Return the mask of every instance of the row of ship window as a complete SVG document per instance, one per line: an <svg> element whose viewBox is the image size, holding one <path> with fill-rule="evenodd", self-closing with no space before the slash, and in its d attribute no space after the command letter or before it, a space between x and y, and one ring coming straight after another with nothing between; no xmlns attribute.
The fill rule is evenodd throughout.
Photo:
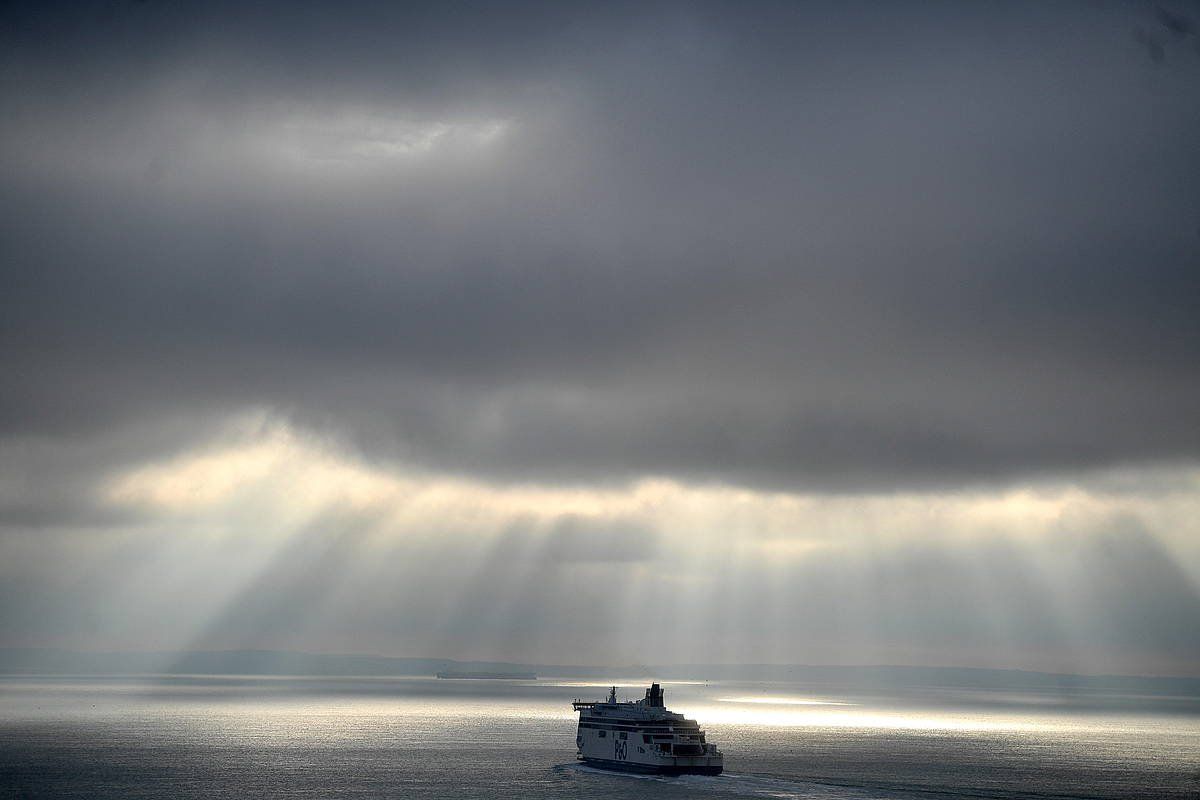
<svg viewBox="0 0 1200 800"><path fill-rule="evenodd" d="M676 725L672 726L641 723L619 723L611 721L596 721L584 720L579 723L579 728L597 728L611 730L625 730L633 732L645 731L658 732L667 732L672 730L682 733L695 733L699 731L699 726Z"/></svg>
<svg viewBox="0 0 1200 800"><path fill-rule="evenodd" d="M669 741L673 739L673 735L660 735L642 734L642 742L648 744L652 743L652 739L664 739ZM624 731L614 731L614 738L619 738L621 740L628 740L628 733ZM607 738L607 731L601 728L598 732L598 738ZM705 743L704 735L700 733L700 742Z"/></svg>

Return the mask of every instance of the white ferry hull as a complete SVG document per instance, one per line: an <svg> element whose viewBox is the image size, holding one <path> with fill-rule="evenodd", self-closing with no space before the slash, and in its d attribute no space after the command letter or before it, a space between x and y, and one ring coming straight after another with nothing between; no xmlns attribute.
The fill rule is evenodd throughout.
<svg viewBox="0 0 1200 800"><path fill-rule="evenodd" d="M645 700L617 703L615 686L608 701L600 703L576 701L573 706L581 713L576 741L579 759L590 766L619 771L667 775L697 774L718 775L723 771L723 754L713 744L706 742L704 733L695 721L668 711L662 706L662 694L658 684L653 684Z"/></svg>
<svg viewBox="0 0 1200 800"><path fill-rule="evenodd" d="M581 757L582 761L589 766L616 771L644 774L655 774L675 776L687 774L712 775L713 776L721 774L723 770L723 764L676 764L672 765L654 764L645 764L634 762L599 759ZM678 759L682 761L698 761L704 759Z"/></svg>
<svg viewBox="0 0 1200 800"><path fill-rule="evenodd" d="M705 753L696 755L669 755L658 751L651 745L642 741L641 734L627 733L627 739L621 739L616 731L604 731L605 736L599 736L600 731L593 729L580 729L577 741L579 751L578 758L590 766L619 771L669 775L692 774L716 775L721 773L723 766L723 755L711 751L711 747L704 747Z"/></svg>

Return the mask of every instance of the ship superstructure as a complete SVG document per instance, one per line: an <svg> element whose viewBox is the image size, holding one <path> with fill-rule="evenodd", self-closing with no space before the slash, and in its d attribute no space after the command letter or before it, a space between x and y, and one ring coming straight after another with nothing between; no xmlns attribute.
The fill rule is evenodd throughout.
<svg viewBox="0 0 1200 800"><path fill-rule="evenodd" d="M574 701L573 706L580 714L577 738L578 758L591 765L617 770L664 774L720 774L723 768L723 755L714 744L708 743L697 722L665 709L661 685L654 683L646 692L645 698L634 701L618 702L614 686L604 702Z"/></svg>

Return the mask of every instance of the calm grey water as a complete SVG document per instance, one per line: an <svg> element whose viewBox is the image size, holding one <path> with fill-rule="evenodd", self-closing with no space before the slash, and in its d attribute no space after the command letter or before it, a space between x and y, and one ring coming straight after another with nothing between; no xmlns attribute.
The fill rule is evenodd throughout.
<svg viewBox="0 0 1200 800"><path fill-rule="evenodd" d="M208 676L156 678L0 678L0 796L27 798L335 798L549 798L948 798L1200 798L1200 706L1196 699L930 689L874 694L782 683L666 683L668 705L698 719L726 753L727 774L717 777L650 778L611 774L578 765L574 759L575 716L568 705L572 697L600 698L604 686L574 681L449 681L424 678L315 679Z"/></svg>

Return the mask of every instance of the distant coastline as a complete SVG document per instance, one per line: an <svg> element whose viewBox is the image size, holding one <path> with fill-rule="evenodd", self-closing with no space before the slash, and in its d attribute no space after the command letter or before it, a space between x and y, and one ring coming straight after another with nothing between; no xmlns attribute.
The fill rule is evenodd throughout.
<svg viewBox="0 0 1200 800"><path fill-rule="evenodd" d="M537 674L530 672L490 672L438 671L435 676L440 679L485 680L537 680Z"/></svg>
<svg viewBox="0 0 1200 800"><path fill-rule="evenodd" d="M641 681L649 676L663 680L733 680L799 682L816 686L977 688L1003 690L1033 689L1066 692L1101 690L1118 690L1135 694L1200 696L1200 676L1079 675L1015 670L930 666L737 664L611 665L550 665L346 654L323 654L267 650L155 652L93 652L46 648L0 648L0 675L244 675L312 677L370 677L435 676L439 674L490 674L512 679L516 676L553 676L557 678Z"/></svg>

